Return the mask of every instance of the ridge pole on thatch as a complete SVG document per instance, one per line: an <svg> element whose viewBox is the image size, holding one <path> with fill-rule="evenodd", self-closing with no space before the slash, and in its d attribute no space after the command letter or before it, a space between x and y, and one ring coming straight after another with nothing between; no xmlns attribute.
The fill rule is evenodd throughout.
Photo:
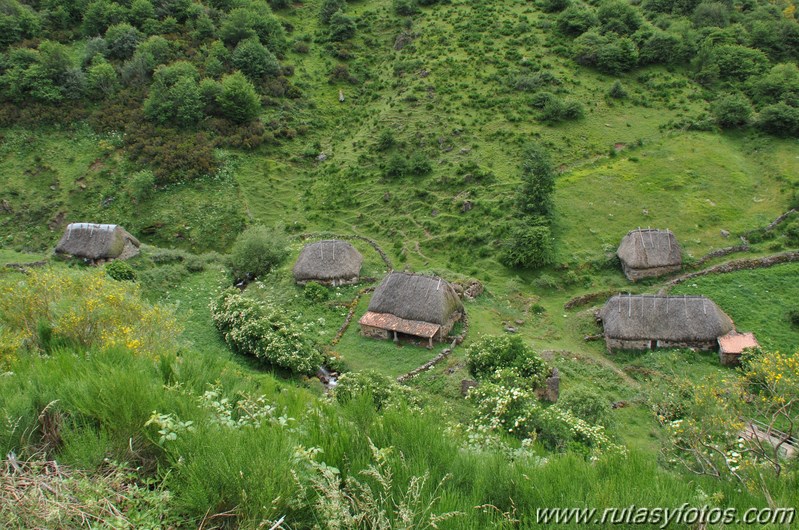
<svg viewBox="0 0 799 530"><path fill-rule="evenodd" d="M441 285L441 280L442 282L441 278L439 278L438 283L436 289L437 292L439 290Z"/></svg>

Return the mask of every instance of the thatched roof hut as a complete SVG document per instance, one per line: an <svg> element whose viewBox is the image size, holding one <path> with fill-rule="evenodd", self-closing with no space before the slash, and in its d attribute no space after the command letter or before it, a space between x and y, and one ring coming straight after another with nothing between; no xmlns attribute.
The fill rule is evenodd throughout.
<svg viewBox="0 0 799 530"><path fill-rule="evenodd" d="M717 345L717 339L735 329L732 320L710 299L700 296L620 295L616 295L609 300L601 310L599 315L603 324L606 343L609 350L622 349L630 349L643 350L658 347L689 347L701 349L714 349Z"/></svg>
<svg viewBox="0 0 799 530"><path fill-rule="evenodd" d="M682 264L681 249L674 235L670 230L644 229L639 228L628 233L622 240L617 252L625 274L632 281L646 277L659 276L680 269Z"/></svg>
<svg viewBox="0 0 799 530"><path fill-rule="evenodd" d="M299 283L313 281L338 285L357 282L359 277L363 259L362 255L350 243L339 240L326 240L308 244L303 248L293 269L294 279Z"/></svg>
<svg viewBox="0 0 799 530"><path fill-rule="evenodd" d="M463 306L453 287L446 281L441 278L400 272L391 272L376 289L369 304L367 313L359 320L362 331L365 335L382 338L398 338L399 334L410 335L428 339L432 344L432 339L443 340L451 330L453 326L463 315Z"/></svg>
<svg viewBox="0 0 799 530"><path fill-rule="evenodd" d="M70 223L55 249L56 253L69 255L90 260L127 259L139 253L140 242L133 236L117 224Z"/></svg>

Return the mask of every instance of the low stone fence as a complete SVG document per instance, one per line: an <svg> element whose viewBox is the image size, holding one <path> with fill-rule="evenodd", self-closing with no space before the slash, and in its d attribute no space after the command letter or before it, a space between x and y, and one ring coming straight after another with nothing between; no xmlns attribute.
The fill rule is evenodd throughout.
<svg viewBox="0 0 799 530"><path fill-rule="evenodd" d="M463 329L460 334L454 337L447 337L452 339L450 345L429 361L411 371L397 377L397 382L403 383L421 373L431 369L451 354L455 347L463 342L468 332L469 325L468 320L468 315L464 313L463 320Z"/></svg>

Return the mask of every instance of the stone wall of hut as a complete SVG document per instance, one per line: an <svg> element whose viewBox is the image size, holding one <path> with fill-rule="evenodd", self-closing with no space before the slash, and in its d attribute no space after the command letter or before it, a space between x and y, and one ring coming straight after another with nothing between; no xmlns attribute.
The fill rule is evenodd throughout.
<svg viewBox="0 0 799 530"><path fill-rule="evenodd" d="M363 336L378 339L387 340L391 338L391 331L372 326L361 324L361 333Z"/></svg>
<svg viewBox="0 0 799 530"><path fill-rule="evenodd" d="M434 338L439 342L446 341L449 334L453 328L455 323L463 318L463 313L456 311L451 314L448 321L440 327L439 331Z"/></svg>
<svg viewBox="0 0 799 530"><path fill-rule="evenodd" d="M668 266L647 268L645 269L637 269L629 267L625 264L623 264L623 270L625 275L629 280L634 281L645 278L653 277L657 277L681 270L681 266L680 264Z"/></svg>
<svg viewBox="0 0 799 530"><path fill-rule="evenodd" d="M297 285L305 285L310 282L318 283L318 284L335 287L339 286L352 285L359 283L359 275L351 278L340 278L328 280L317 279L301 280L297 280Z"/></svg>

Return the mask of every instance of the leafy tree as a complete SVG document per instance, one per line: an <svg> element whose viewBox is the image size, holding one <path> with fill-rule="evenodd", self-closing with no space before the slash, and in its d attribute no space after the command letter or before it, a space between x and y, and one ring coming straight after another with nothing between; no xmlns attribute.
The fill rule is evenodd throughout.
<svg viewBox="0 0 799 530"><path fill-rule="evenodd" d="M269 76L277 76L280 72L280 66L276 57L265 47L260 42L256 36L239 42L232 54L232 62L233 66L245 74L251 79L256 80Z"/></svg>
<svg viewBox="0 0 799 530"><path fill-rule="evenodd" d="M205 69L207 75L214 77L219 77L227 71L228 65L231 61L231 54L222 41L216 40L209 44L206 49Z"/></svg>
<svg viewBox="0 0 799 530"><path fill-rule="evenodd" d="M703 69L709 66L716 69L719 79L733 81L743 81L752 76L764 73L769 63L768 59L762 51L735 44L725 44L713 48L710 52L707 63Z"/></svg>
<svg viewBox="0 0 799 530"><path fill-rule="evenodd" d="M608 92L608 96L614 99L623 99L629 96L621 81L617 79L610 88Z"/></svg>
<svg viewBox="0 0 799 530"><path fill-rule="evenodd" d="M0 15L0 47L4 48L24 38L35 38L40 34L41 28L41 18L30 6L24 5L15 0L7 0L1 4Z"/></svg>
<svg viewBox="0 0 799 530"><path fill-rule="evenodd" d="M128 12L128 18L130 23L141 29L148 21L156 18L155 9L150 0L133 0L130 5L130 8Z"/></svg>
<svg viewBox="0 0 799 530"><path fill-rule="evenodd" d="M783 102L779 102L762 108L758 116L756 123L759 128L766 132L780 136L799 136L799 108L790 106Z"/></svg>
<svg viewBox="0 0 799 530"><path fill-rule="evenodd" d="M93 63L95 57L106 58L108 57L108 45L106 41L103 37L94 37L87 40L81 63L84 67Z"/></svg>
<svg viewBox="0 0 799 530"><path fill-rule="evenodd" d="M612 36L607 43L598 50L597 57L596 67L600 70L607 73L616 74L632 70L638 64L638 50L635 44L630 38L624 37L619 38Z"/></svg>
<svg viewBox="0 0 799 530"><path fill-rule="evenodd" d="M232 247L230 258L231 267L234 277L238 280L259 278L265 275L273 268L281 264L286 258L288 254L288 241L282 229L276 228L268 228L262 225L253 225L244 230L236 239Z"/></svg>
<svg viewBox="0 0 799 530"><path fill-rule="evenodd" d="M240 123L248 122L256 118L261 110L260 99L252 83L241 72L235 72L224 77L221 83L221 91L218 97L218 101L222 114L230 120Z"/></svg>
<svg viewBox="0 0 799 530"><path fill-rule="evenodd" d="M400 16L411 16L415 14L419 11L418 5L416 0L393 0L393 7L396 14Z"/></svg>
<svg viewBox="0 0 799 530"><path fill-rule="evenodd" d="M337 11L330 18L329 24L331 41L342 41L353 37L356 31L356 25L353 19L345 14L341 11Z"/></svg>
<svg viewBox="0 0 799 530"><path fill-rule="evenodd" d="M599 24L599 20L594 9L583 4L578 3L571 5L561 12L557 19L557 26L562 33L573 36L580 35Z"/></svg>
<svg viewBox="0 0 799 530"><path fill-rule="evenodd" d="M144 113L151 120L162 124L171 123L182 126L188 126L196 123L202 116L203 105L198 84L199 75L195 67L190 63L183 61L179 61L169 65L156 68L148 97L144 103Z"/></svg>
<svg viewBox="0 0 799 530"><path fill-rule="evenodd" d="M570 4L570 0L542 0L540 4L543 11L549 13L553 13L560 12L567 8Z"/></svg>
<svg viewBox="0 0 799 530"><path fill-rule="evenodd" d="M143 37L140 31L127 23L120 23L109 27L105 34L105 40L108 46L108 56L112 58L123 60L132 56Z"/></svg>
<svg viewBox="0 0 799 530"><path fill-rule="evenodd" d="M548 153L544 147L537 143L532 143L525 148L522 161L522 185L518 194L518 208L524 215L548 217L551 213L555 179L555 172Z"/></svg>
<svg viewBox="0 0 799 530"><path fill-rule="evenodd" d="M344 11L346 7L346 3L345 0L323 0L320 10L320 19L323 24L328 24L335 13L339 11Z"/></svg>
<svg viewBox="0 0 799 530"><path fill-rule="evenodd" d="M681 48L682 42L679 36L661 30L653 27L651 30L644 33L640 30L633 37L638 44L639 56L638 62L642 65L653 64L672 64L680 62L683 58L683 54Z"/></svg>
<svg viewBox="0 0 799 530"><path fill-rule="evenodd" d="M773 104L781 101L795 107L799 107L799 68L792 63L774 65L766 76L753 78L750 84L752 93L756 101L761 104Z"/></svg>
<svg viewBox="0 0 799 530"><path fill-rule="evenodd" d="M725 4L718 2L703 2L697 6L693 14L693 22L696 27L707 27L709 26L722 28L728 26L730 22L730 8Z"/></svg>
<svg viewBox="0 0 799 530"><path fill-rule="evenodd" d="M103 34L110 26L127 21L127 10L118 3L107 0L94 0L87 6L83 16L82 29L85 36L95 36Z"/></svg>
<svg viewBox="0 0 799 530"><path fill-rule="evenodd" d="M752 107L750 101L743 95L736 92L731 94L725 94L717 98L711 105L711 111L717 124L723 128L732 128L742 126L748 124L752 114Z"/></svg>
<svg viewBox="0 0 799 530"><path fill-rule="evenodd" d="M622 35L631 35L643 24L643 18L638 8L623 0L606 0L599 7L597 14L603 33L612 32Z"/></svg>
<svg viewBox="0 0 799 530"><path fill-rule="evenodd" d="M87 86L90 96L96 99L103 99L115 93L119 88L118 74L112 65L103 59L100 58L95 60L91 66L87 69Z"/></svg>
<svg viewBox="0 0 799 530"><path fill-rule="evenodd" d="M261 43L274 53L280 55L286 48L286 37L284 28L275 17L268 13L249 8L237 8L230 11L221 24L218 34L219 38L227 44L234 46L243 40L257 36Z"/></svg>
<svg viewBox="0 0 799 530"><path fill-rule="evenodd" d="M553 240L550 227L540 221L536 224L530 224L536 222L529 220L518 221L512 228L509 235L505 241L500 256L500 261L508 267L539 268L551 264L554 260Z"/></svg>

